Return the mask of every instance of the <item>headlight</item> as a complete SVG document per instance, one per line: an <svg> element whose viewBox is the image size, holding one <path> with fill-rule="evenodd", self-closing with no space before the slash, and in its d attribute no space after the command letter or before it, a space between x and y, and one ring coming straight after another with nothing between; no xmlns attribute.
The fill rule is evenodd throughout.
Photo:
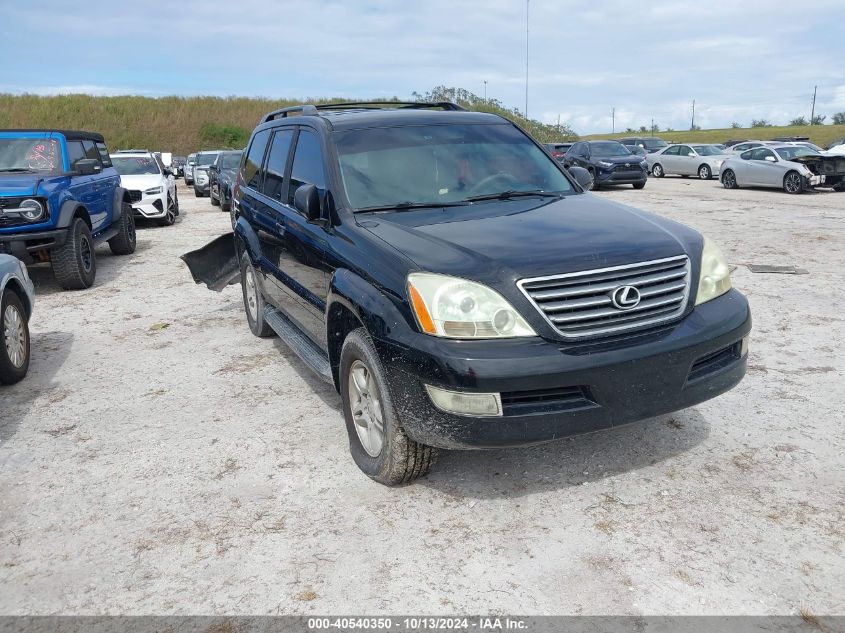
<svg viewBox="0 0 845 633"><path fill-rule="evenodd" d="M44 207L42 203L35 199L27 199L20 203L18 208L20 215L30 221L34 221L40 219L44 213Z"/></svg>
<svg viewBox="0 0 845 633"><path fill-rule="evenodd" d="M158 186L158 187L151 188L144 191L145 196L146 195L155 195L160 194L164 191L162 186Z"/></svg>
<svg viewBox="0 0 845 633"><path fill-rule="evenodd" d="M728 263L719 248L705 236L701 259L701 271L695 305L709 301L722 295L732 288Z"/></svg>
<svg viewBox="0 0 845 633"><path fill-rule="evenodd" d="M534 331L508 302L496 292L481 284L463 279L432 273L413 273L408 276L408 291L414 314L422 331L428 334L443 337L461 339L479 339L536 336Z"/></svg>
<svg viewBox="0 0 845 633"><path fill-rule="evenodd" d="M613 167L613 163L612 162L602 161L598 161L598 164L603 167L608 168Z"/></svg>

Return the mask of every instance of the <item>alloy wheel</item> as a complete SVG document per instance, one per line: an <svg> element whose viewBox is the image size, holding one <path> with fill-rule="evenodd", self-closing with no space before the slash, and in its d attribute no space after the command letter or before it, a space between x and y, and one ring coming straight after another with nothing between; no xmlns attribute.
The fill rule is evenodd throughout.
<svg viewBox="0 0 845 633"><path fill-rule="evenodd" d="M23 367L26 359L26 347L27 335L24 320L17 307L13 305L8 305L3 316L3 337L7 355L12 364L17 368Z"/></svg>
<svg viewBox="0 0 845 633"><path fill-rule="evenodd" d="M365 363L360 360L355 360L349 368L348 385L349 400L354 426L361 444L366 453L371 457L376 457L381 453L384 443L384 416L379 391L372 373Z"/></svg>
<svg viewBox="0 0 845 633"><path fill-rule="evenodd" d="M784 182L784 187L788 193L796 193L800 192L801 188L801 177L796 173L790 173L785 177Z"/></svg>
<svg viewBox="0 0 845 633"><path fill-rule="evenodd" d="M253 322L257 322L258 318L258 306L257 287L255 278L255 274L251 266L247 266L245 273L247 309Z"/></svg>
<svg viewBox="0 0 845 633"><path fill-rule="evenodd" d="M91 271L93 263L93 256L91 244L87 237L83 235L80 240L80 255L84 270L87 272Z"/></svg>

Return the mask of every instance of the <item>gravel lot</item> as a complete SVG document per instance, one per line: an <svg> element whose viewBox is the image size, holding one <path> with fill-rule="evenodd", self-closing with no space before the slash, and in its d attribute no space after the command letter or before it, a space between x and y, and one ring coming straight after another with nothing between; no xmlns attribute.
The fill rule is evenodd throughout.
<svg viewBox="0 0 845 633"><path fill-rule="evenodd" d="M182 187L183 220L171 228L139 227L138 251L121 259L100 248L97 286L85 292L60 292L47 268L32 270L38 286L30 376L16 387L0 388L0 614L240 614L315 613L728 614L845 613L845 458L845 352L845 193L789 196L774 190L724 191L717 182L669 178L650 181L643 192L626 187L597 194L687 222L719 242L735 266L734 285L749 295L755 320L747 378L736 390L697 407L626 427L529 449L443 454L432 475L408 487L388 490L359 473L350 457L337 394L317 379L279 340L261 340L249 334L237 285L217 294L195 285L178 256L227 230L229 217ZM796 264L808 275L752 274L745 264Z"/></svg>

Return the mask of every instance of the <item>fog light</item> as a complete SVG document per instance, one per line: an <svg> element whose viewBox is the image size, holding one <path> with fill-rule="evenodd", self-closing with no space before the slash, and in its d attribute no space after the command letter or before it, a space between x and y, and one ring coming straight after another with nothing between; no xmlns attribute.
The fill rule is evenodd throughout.
<svg viewBox="0 0 845 633"><path fill-rule="evenodd" d="M745 357L748 352L749 346L749 338L751 337L745 336L741 341L741 357Z"/></svg>
<svg viewBox="0 0 845 633"><path fill-rule="evenodd" d="M444 412L467 416L486 417L502 416L501 398L499 393L478 393L456 392L435 387L428 385L424 385L435 407Z"/></svg>

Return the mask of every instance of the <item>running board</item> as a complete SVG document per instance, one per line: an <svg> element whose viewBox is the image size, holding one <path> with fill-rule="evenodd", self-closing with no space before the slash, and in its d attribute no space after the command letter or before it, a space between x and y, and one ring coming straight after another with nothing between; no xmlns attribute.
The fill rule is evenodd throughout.
<svg viewBox="0 0 845 633"><path fill-rule="evenodd" d="M325 353L306 335L284 315L273 307L267 306L264 312L264 319L267 323L299 358L318 374L325 382L334 385L333 377L329 361Z"/></svg>
<svg viewBox="0 0 845 633"><path fill-rule="evenodd" d="M111 227L105 231L93 237L94 243L97 245L101 244L111 239L116 236L119 232L118 228Z"/></svg>

